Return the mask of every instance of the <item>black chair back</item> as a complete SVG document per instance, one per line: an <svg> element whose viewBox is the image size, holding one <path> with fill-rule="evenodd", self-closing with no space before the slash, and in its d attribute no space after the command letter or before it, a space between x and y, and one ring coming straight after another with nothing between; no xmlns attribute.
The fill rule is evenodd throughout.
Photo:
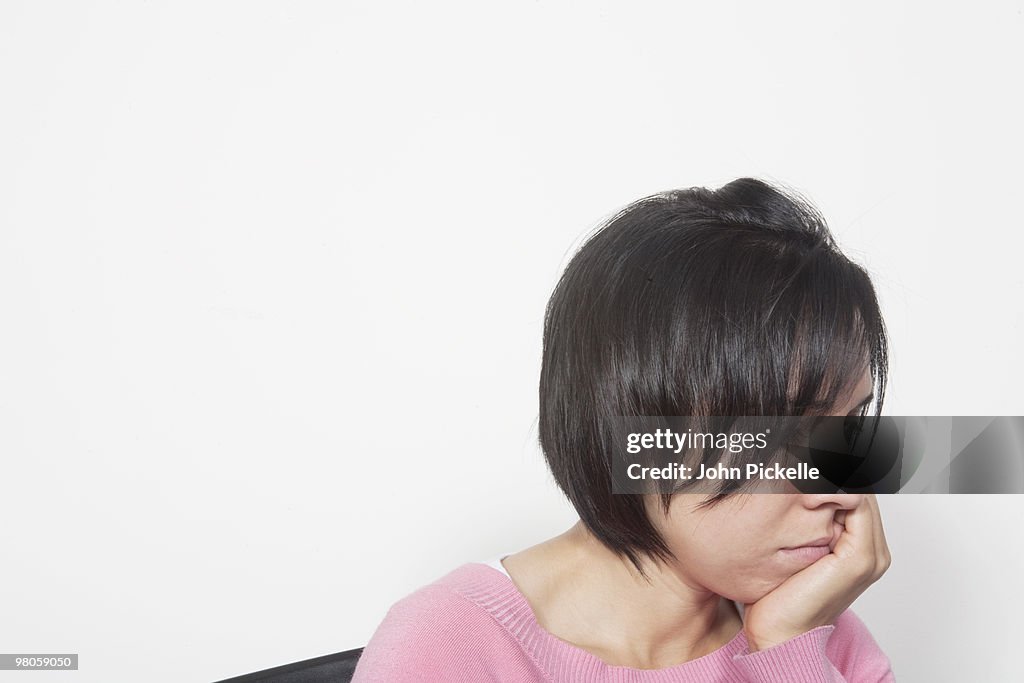
<svg viewBox="0 0 1024 683"><path fill-rule="evenodd" d="M350 683L355 667L363 648L354 649L305 660L231 678L216 682L222 683Z"/></svg>

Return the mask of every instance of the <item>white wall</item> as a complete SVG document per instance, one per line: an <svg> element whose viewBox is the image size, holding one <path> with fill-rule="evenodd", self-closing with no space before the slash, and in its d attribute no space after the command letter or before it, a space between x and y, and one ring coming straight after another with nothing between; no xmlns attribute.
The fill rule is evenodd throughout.
<svg viewBox="0 0 1024 683"><path fill-rule="evenodd" d="M32 674L33 681L208 681L365 644L390 603L460 564L518 550L560 532L576 519L546 474L535 440L543 304L574 247L600 220L632 199L667 188L724 183L743 174L789 183L818 203L849 252L875 274L895 346L888 414L1022 415L1022 227L1018 204L1022 179L1021 3L772 3L178 2L4 2L0 17L0 652L79 652L80 671ZM906 681L1011 680L1022 629L1022 497L893 496L882 501L894 565L855 605Z"/></svg>

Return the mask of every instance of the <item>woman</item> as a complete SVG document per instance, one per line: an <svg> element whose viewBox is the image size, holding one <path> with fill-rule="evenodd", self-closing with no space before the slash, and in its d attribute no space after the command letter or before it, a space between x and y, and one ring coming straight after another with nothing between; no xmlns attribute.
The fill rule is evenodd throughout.
<svg viewBox="0 0 1024 683"><path fill-rule="evenodd" d="M364 650L353 681L644 681L894 681L889 661L849 606L891 563L874 496L840 493L744 493L742 489L697 493L685 488L663 494L612 493L609 421L615 416L864 415L870 403L880 412L887 368L885 328L868 274L840 253L820 213L798 195L746 177L713 191L697 188L662 193L636 201L609 220L572 258L549 301L545 319L540 390L539 442L556 481L581 519L563 534L500 559L465 564L394 604Z"/></svg>

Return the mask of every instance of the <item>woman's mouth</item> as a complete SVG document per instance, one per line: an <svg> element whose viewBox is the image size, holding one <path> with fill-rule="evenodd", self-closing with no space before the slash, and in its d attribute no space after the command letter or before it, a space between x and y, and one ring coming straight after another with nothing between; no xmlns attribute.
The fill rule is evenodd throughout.
<svg viewBox="0 0 1024 683"><path fill-rule="evenodd" d="M790 562L808 565L817 561L831 553L829 542L826 540L823 544L815 545L808 545L790 548L783 548L779 550L780 555Z"/></svg>

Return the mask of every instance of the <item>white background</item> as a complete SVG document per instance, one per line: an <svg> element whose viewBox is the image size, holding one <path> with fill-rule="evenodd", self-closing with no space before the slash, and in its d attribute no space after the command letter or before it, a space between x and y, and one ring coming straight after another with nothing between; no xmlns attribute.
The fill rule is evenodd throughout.
<svg viewBox="0 0 1024 683"><path fill-rule="evenodd" d="M548 476L535 440L543 307L565 262L587 232L627 202L669 187L718 186L744 174L789 184L817 202L849 254L875 276L894 346L887 414L1022 415L1022 304L1022 2L771 3L179 2L4 2L0 15L0 652L80 653L79 672L0 674L0 681L208 681L364 645L392 602L463 563L517 551L565 530L576 518ZM1018 681L1024 587L1023 496L895 496L881 501L895 563L855 605L905 681Z"/></svg>

